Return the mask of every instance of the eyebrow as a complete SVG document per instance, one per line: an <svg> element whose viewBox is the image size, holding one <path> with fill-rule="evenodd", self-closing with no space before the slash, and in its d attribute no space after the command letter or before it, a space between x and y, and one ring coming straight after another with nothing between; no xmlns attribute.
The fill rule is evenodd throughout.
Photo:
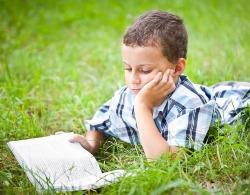
<svg viewBox="0 0 250 195"><path fill-rule="evenodd" d="M137 66L151 66L155 64L153 64L140 64ZM131 65L123 61L123 64L130 66L131 66Z"/></svg>

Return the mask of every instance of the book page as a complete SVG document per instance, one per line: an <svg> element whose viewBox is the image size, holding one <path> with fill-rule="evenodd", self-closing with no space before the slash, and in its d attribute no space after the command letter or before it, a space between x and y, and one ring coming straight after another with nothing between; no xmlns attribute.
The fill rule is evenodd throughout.
<svg viewBox="0 0 250 195"><path fill-rule="evenodd" d="M55 187L60 189L62 192L67 191L79 190L90 189L95 189L104 186L108 185L119 180L119 178L128 176L124 170L113 170L115 171L105 172L93 177L93 176L87 178L83 178L70 181L67 185L65 185L62 187L61 188L55 184Z"/></svg>
<svg viewBox="0 0 250 195"><path fill-rule="evenodd" d="M20 164L25 170L31 182L35 184L39 188L47 188L51 187L55 183L59 186L67 185L70 181L88 177L94 177L97 175L103 174L102 173L99 166L95 158L78 143L71 143L67 140L72 137L74 133L64 133L66 134L56 135L46 137L30 139L26 140L14 141L9 142L8 144Z"/></svg>

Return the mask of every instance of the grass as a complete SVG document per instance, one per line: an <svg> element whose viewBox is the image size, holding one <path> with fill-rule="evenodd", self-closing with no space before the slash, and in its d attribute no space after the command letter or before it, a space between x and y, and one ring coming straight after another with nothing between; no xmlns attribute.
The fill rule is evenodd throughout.
<svg viewBox="0 0 250 195"><path fill-rule="evenodd" d="M0 194L34 194L35 189L30 183L5 143L9 141L49 135L57 131L73 131L77 133L85 133L84 120L90 118L98 107L111 97L114 91L124 85L120 48L122 34L135 17L147 10L160 9L172 12L183 18L189 33L189 39L188 64L185 72L194 82L209 85L226 80L235 80L250 81L250 71L248 61L250 51L249 16L250 5L247 0L229 1L208 0L200 1L191 0L165 1L158 0L152 1L117 1L113 0L95 1L69 1L65 0L57 1L26 0L22 1L15 0L11 1L0 0L0 130ZM175 161L163 158L156 162L147 163L140 147L136 147L113 140L105 144L97 155L101 168L105 171L116 169L138 170L138 174L132 178L128 178L114 185L84 192L88 194L248 194L250 190L249 164L250 160L249 142L249 132L246 123L240 123L225 127L228 131L226 135L217 137L215 143L203 147L200 151ZM83 192L75 192L71 194L80 194Z"/></svg>

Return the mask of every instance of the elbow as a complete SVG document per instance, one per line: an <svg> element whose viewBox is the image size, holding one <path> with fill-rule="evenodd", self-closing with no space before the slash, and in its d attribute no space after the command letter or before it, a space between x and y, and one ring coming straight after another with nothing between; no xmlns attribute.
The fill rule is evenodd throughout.
<svg viewBox="0 0 250 195"><path fill-rule="evenodd" d="M148 162L156 161L157 160L163 157L172 158L172 160L175 160L179 155L179 147L175 146L169 146L168 148L162 151L157 151L149 153L147 153L145 152L146 157Z"/></svg>

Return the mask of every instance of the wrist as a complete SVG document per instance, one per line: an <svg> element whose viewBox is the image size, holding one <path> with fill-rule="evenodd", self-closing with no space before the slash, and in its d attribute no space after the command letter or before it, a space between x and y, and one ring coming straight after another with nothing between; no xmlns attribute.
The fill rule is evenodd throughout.
<svg viewBox="0 0 250 195"><path fill-rule="evenodd" d="M153 107L146 104L140 103L134 105L135 115L137 113L141 113L141 114L150 112L152 115L153 109Z"/></svg>
<svg viewBox="0 0 250 195"><path fill-rule="evenodd" d="M86 136L86 140L88 144L87 143L88 147L88 151L92 153L93 154L97 152L101 146L102 143L107 139L105 135L102 133L98 131L87 131L86 135L84 136Z"/></svg>
<svg viewBox="0 0 250 195"><path fill-rule="evenodd" d="M144 102L140 99L136 99L135 101L134 108L137 109L142 109L151 110L152 111L153 110L153 106L148 103Z"/></svg>
<svg viewBox="0 0 250 195"><path fill-rule="evenodd" d="M87 148L84 149L87 149L90 153L95 154L97 152L100 146L101 145L93 140L86 140L88 141L88 145Z"/></svg>

